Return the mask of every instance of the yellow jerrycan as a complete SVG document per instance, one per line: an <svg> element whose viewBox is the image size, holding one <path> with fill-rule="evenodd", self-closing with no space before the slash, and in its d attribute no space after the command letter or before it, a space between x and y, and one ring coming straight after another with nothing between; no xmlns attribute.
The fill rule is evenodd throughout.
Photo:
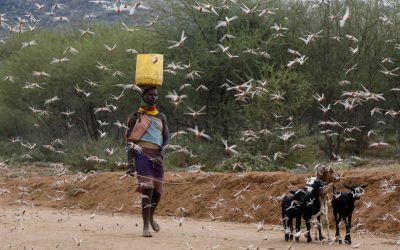
<svg viewBox="0 0 400 250"><path fill-rule="evenodd" d="M161 87L163 82L163 55L159 54L138 54L137 57L136 65L135 84L139 86L157 86Z"/></svg>

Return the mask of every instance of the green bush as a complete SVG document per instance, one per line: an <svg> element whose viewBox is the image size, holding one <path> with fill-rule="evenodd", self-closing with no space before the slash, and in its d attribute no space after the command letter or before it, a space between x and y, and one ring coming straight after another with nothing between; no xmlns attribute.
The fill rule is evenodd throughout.
<svg viewBox="0 0 400 250"><path fill-rule="evenodd" d="M195 140L192 133L171 141L191 151L195 157L182 153L168 153L165 160L167 169L182 169L195 164L205 165L204 170L231 170L234 163L242 164L234 170L268 170L280 168L292 168L298 163L311 165L325 160L335 152L345 158L352 154L395 159L399 157L399 119L370 114L371 109L377 107L387 110L398 106L399 98L390 89L398 86L397 79L380 73L381 66L377 61L377 55L398 58L399 50L387 42L393 38L397 27L377 21L384 11L397 23L400 17L394 8L387 8L376 1L372 4L364 1L331 1L328 7L311 8L311 1L258 1L257 9L276 8L276 15L242 15L242 6L229 3L229 8L218 8L219 16L196 12L187 0L150 1L153 17L160 16L158 23L149 27L128 23L140 27L139 31L131 33L122 30L120 22L113 24L97 22L72 23L63 27L41 29L11 36L6 44L0 44L0 77L11 75L16 78L15 82L0 80L0 137L5 138L0 144L0 158L20 162L45 161L63 162L77 170L113 170L124 169L115 162L126 162L121 130L112 125L116 120L125 121L128 114L138 107L140 99L138 92L131 90L123 91L117 84L125 86L134 79L135 57L125 49L135 49L140 53L164 53L165 64L191 65L165 74L164 85L159 91L160 101L158 107L167 115L170 131L176 131L197 125L212 137L213 141ZM343 91L361 91L361 84L375 93L385 93L386 102L361 102L351 113L338 103ZM340 140L329 141L319 133L323 128L318 121L339 120L344 127L331 129L340 133ZM341 13L347 5L352 10L352 18L342 29L337 23L329 21L327 13ZM387 149L369 149L366 132L375 129L379 134L370 140L377 141L383 139L392 145ZM237 144L240 154L227 158L219 137L228 138L230 143ZM57 154L41 146L59 137L67 142L59 149L67 154ZM16 135L38 146L30 151L17 143L10 145L8 137ZM174 105L166 97L167 92L173 90L187 95L182 104ZM361 125L363 131L349 133L356 141L348 144L343 143L343 129ZM180 48L168 49L169 40L178 40L183 30L186 35L185 45ZM326 97L320 104L326 107L331 103L331 111L323 115L313 96L316 92ZM229 27L214 29L216 22L235 15L240 16ZM285 142L279 138L284 131L277 127L291 126L296 136ZM252 130L260 137L256 142L239 140L244 130ZM189 107L197 110L204 106L204 115L195 118L185 115ZM119 107L113 112L94 112L95 108L104 107L106 102ZM268 162L260 154L272 157L278 151L285 153L285 159ZM288 63L303 55L308 57L304 64L288 68ZM314 31L312 44L304 44L298 37L303 37ZM49 64L54 57L65 57L71 60L62 64ZM94 36L80 36L78 30L89 28L95 32ZM36 39L39 45L21 49L21 43ZM84 160L91 155L107 160L103 164ZM247 91L230 89L246 82L252 83ZM98 138L98 129L115 135L103 140ZM306 144L306 149L289 152L294 143ZM80 51L77 55L62 53L69 45ZM228 55L219 50L218 44L229 48L229 53L238 57L229 59ZM279 33L270 28L274 24L288 28L287 32ZM33 77L32 71L46 71L51 77ZM119 148L112 157L104 152L105 147ZM57 95L61 100L45 106L44 101ZM344 37L349 32L360 40L358 44ZM356 62L360 62L356 72L344 72ZM272 94L285 93L283 100L272 100ZM111 54L105 50L105 44L118 46ZM354 56L349 53L349 47L359 46L359 51ZM269 128L272 136L262 136L257 132ZM31 112L38 109L48 111L49 115L38 115ZM100 128L97 119L110 123L110 127ZM42 88L27 88L28 83L41 83ZM336 33L343 38L342 43L330 38ZM198 79L187 78L195 71L201 72ZM247 6L254 7L255 0L243 0ZM87 96L73 89L76 85L85 90ZM99 70L99 63L109 66L109 71ZM68 110L75 112L68 118L60 114ZM353 84L340 86L338 82L346 79ZM195 90L201 84L207 87L209 91ZM88 79L99 84L95 87L88 85ZM386 122L385 126L375 124L379 119ZM111 99L121 94L125 95L123 99ZM228 34L236 39L221 39ZM118 71L122 72L123 76L113 75ZM192 86L180 89L184 83ZM397 60L392 69L400 66ZM27 152L32 159L23 157Z"/></svg>
<svg viewBox="0 0 400 250"><path fill-rule="evenodd" d="M259 155L253 155L247 152L235 155L225 160L214 169L217 171L238 171L236 172L245 171L271 171L276 169L274 163L270 162Z"/></svg>
<svg viewBox="0 0 400 250"><path fill-rule="evenodd" d="M14 161L18 156L23 154L25 150L18 142L12 144L8 138L2 138L4 139L0 139L0 159L7 160L5 159Z"/></svg>
<svg viewBox="0 0 400 250"><path fill-rule="evenodd" d="M323 160L328 160L319 147L320 143L320 135L306 135L301 132L305 129L301 129L299 133L297 138L293 141L292 145L298 144L302 144L307 147L303 149L299 149L288 155L283 161L282 165L287 168L294 168L298 164L304 164L310 166L314 165L319 162Z"/></svg>
<svg viewBox="0 0 400 250"><path fill-rule="evenodd" d="M87 141L83 140L75 142L69 144L68 153L65 157L65 164L69 165L73 170L80 171L88 171L92 170L101 171L111 171L127 169L125 165L118 166L116 162L127 162L127 158L124 146L111 139L101 139L97 141ZM88 158L91 156L96 156L100 159L106 160L103 162L97 162L93 160L86 160L85 157ZM105 152L106 148L115 148L118 150L111 156Z"/></svg>
<svg viewBox="0 0 400 250"><path fill-rule="evenodd" d="M223 153L223 144L219 142L215 137L213 141L207 141L203 139L196 140L192 134L188 134L174 138L171 142L172 144L181 145L191 152L192 156L190 154L168 150L165 159L165 163L166 169L171 170L182 170L192 165L199 163L206 166L202 170L214 171L216 164L220 162L223 157L221 157Z"/></svg>

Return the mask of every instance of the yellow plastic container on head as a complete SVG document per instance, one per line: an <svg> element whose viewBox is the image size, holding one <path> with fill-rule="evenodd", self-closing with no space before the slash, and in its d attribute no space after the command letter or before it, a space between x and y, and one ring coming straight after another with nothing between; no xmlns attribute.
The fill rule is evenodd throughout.
<svg viewBox="0 0 400 250"><path fill-rule="evenodd" d="M135 84L139 86L162 86L163 80L163 55L159 54L138 54L137 57L136 65Z"/></svg>

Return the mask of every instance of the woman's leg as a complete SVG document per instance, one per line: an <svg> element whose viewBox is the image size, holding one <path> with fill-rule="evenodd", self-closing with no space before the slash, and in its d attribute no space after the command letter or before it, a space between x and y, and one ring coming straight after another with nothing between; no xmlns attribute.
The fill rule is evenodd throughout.
<svg viewBox="0 0 400 250"><path fill-rule="evenodd" d="M150 222L152 206L153 190L154 189L148 188L143 190L142 201L142 208L143 228L143 236L146 237L150 237L152 236L150 232Z"/></svg>
<svg viewBox="0 0 400 250"><path fill-rule="evenodd" d="M158 232L160 229L159 225L154 219L154 213L157 207L161 197L161 194L155 190L153 191L152 200L151 209L150 220L150 224L153 230Z"/></svg>

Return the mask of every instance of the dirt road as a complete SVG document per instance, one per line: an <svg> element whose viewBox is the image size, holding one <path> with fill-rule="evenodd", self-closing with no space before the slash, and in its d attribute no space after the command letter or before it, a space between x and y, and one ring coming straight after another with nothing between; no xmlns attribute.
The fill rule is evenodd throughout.
<svg viewBox="0 0 400 250"><path fill-rule="evenodd" d="M18 206L7 206L0 209L0 249L110 249L191 249L246 249L258 249L287 249L291 244L283 241L283 234L278 226L264 226L264 230L256 233L256 228L253 224L231 223L203 220L186 219L181 226L169 217L158 218L162 230L158 233L154 233L152 238L141 238L141 219L138 215L116 214L98 214L80 210L57 210L49 208L42 208ZM373 239L368 235L358 236L354 235L354 245L361 243L358 249L398 249L394 239ZM330 245L326 242L322 244L318 242L305 243L303 237L302 242L293 244L291 249L351 249L351 247L334 243ZM78 241L82 240L79 247L75 241L74 236Z"/></svg>
<svg viewBox="0 0 400 250"><path fill-rule="evenodd" d="M242 177L234 173L217 173L210 175L199 173L166 173L165 188L157 213L164 216L183 216L195 219L211 219L210 213L224 221L229 222L252 223L263 221L267 224L280 224L281 215L280 198L290 190L295 190L304 186L306 174L292 174L281 172L252 172ZM136 178L126 177L120 173L107 173L85 174L80 173L74 175L52 176L37 176L26 178L0 178L0 207L18 204L23 201L28 207L30 203L37 207L49 207L58 209L69 208L78 206L83 210L109 213L122 206L120 212L128 214L140 214L140 199L139 194L134 192L136 185ZM375 169L377 168L338 172L343 176L341 183L337 183L336 187L341 191L345 191L341 184L368 184L365 194L355 205L353 230L365 229L375 234L388 234L400 237L400 202L398 198L400 194L400 172L396 169ZM333 213L329 210L330 226L334 229ZM179 212L179 208L186 208L184 213Z"/></svg>
<svg viewBox="0 0 400 250"><path fill-rule="evenodd" d="M120 173L80 173L58 176L15 176L8 172L0 181L0 249L167 249L212 249L258 249L286 249L290 246L294 249L351 249L356 246L360 249L398 249L400 245L395 245L400 239L400 174L398 169L382 168L339 171L342 176L341 184L364 183L369 185L360 201L356 202L353 224L353 246L315 242L308 244L303 241L291 245L283 240L283 233L281 229L280 197L291 189L303 188L307 174L293 174L282 172L256 172L240 175L233 173L166 173L165 190L156 214L164 216L160 220L162 231L150 239L141 238L140 196L134 190L136 186L135 178L127 177ZM257 232L255 224L263 221L267 224L280 226L264 226L264 230ZM184 216L185 220L181 226L173 220L173 216ZM83 240L79 247L73 238ZM332 234L334 229L333 219L330 215ZM357 232L370 232L370 234L357 235ZM338 182L337 187L343 189ZM212 221L212 217L220 218ZM25 207L25 214L21 209Z"/></svg>

